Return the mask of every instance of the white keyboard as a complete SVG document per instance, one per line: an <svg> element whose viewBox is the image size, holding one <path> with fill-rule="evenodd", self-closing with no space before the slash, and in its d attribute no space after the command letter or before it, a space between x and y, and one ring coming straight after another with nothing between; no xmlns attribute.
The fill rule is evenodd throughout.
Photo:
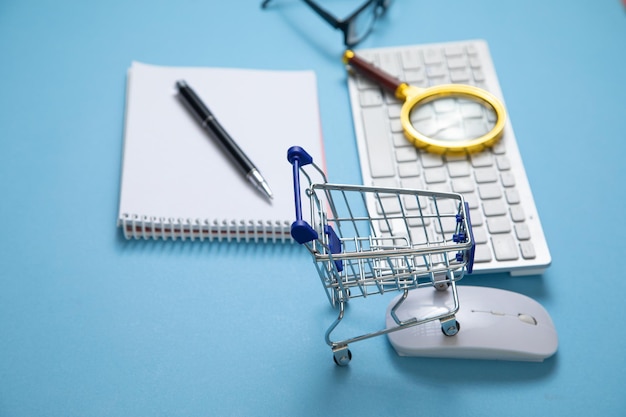
<svg viewBox="0 0 626 417"><path fill-rule="evenodd" d="M376 85L360 76L351 74L348 83L356 136L364 185L409 188L461 193L469 204L476 247L474 273L508 272L512 275L540 274L551 264L551 258L514 134L509 113L503 137L493 148L476 154L448 157L424 152L415 148L404 136L399 118L401 103L391 94L384 92ZM409 84L423 87L450 82L476 85L491 92L504 101L486 42L478 40L460 42L357 50L357 54Z"/></svg>

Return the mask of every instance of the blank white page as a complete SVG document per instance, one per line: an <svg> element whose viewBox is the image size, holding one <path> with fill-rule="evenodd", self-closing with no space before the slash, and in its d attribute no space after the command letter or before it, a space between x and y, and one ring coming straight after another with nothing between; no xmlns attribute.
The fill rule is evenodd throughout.
<svg viewBox="0 0 626 417"><path fill-rule="evenodd" d="M134 62L129 70L124 148L118 224L130 216L152 219L171 219L184 222L239 222L244 221L281 223L294 221L294 203L291 167L286 158L287 149L293 145L302 146L311 154L318 165L324 167L322 138L315 73L311 71L280 71L187 67L161 67ZM175 85L177 80L186 80L267 180L274 194L274 199L270 201L254 188L215 140L200 126L180 100Z"/></svg>

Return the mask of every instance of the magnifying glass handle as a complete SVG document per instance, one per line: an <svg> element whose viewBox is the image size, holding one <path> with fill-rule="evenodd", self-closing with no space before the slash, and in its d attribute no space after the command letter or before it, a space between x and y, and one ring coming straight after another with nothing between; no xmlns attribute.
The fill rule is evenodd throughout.
<svg viewBox="0 0 626 417"><path fill-rule="evenodd" d="M369 62L358 56L351 50L347 50L343 56L343 60L344 64L349 65L357 72L382 86L385 89L393 93L399 98L403 100L404 96L398 97L399 89L404 83L388 73L378 68Z"/></svg>

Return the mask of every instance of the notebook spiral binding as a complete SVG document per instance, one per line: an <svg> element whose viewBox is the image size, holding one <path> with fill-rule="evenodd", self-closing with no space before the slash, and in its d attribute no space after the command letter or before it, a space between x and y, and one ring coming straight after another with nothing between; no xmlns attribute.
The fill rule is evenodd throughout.
<svg viewBox="0 0 626 417"><path fill-rule="evenodd" d="M214 241L256 242L289 243L293 242L290 233L290 222L273 221L235 220L213 220L164 218L124 214L120 220L120 224L125 238L130 239L156 240L161 239L184 240Z"/></svg>

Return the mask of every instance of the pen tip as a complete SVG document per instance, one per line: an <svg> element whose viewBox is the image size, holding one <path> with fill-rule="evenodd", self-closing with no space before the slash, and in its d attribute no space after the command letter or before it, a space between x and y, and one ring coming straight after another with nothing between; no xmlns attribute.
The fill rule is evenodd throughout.
<svg viewBox="0 0 626 417"><path fill-rule="evenodd" d="M265 180L264 179L260 179L262 180L257 184L258 186L265 195L271 200L273 199L273 194L269 186Z"/></svg>
<svg viewBox="0 0 626 417"><path fill-rule="evenodd" d="M179 89L187 87L187 83L183 80L178 80L176 83L176 87Z"/></svg>
<svg viewBox="0 0 626 417"><path fill-rule="evenodd" d="M267 182L256 168L253 168L246 176L258 190L262 192L269 200L273 199L273 194Z"/></svg>

